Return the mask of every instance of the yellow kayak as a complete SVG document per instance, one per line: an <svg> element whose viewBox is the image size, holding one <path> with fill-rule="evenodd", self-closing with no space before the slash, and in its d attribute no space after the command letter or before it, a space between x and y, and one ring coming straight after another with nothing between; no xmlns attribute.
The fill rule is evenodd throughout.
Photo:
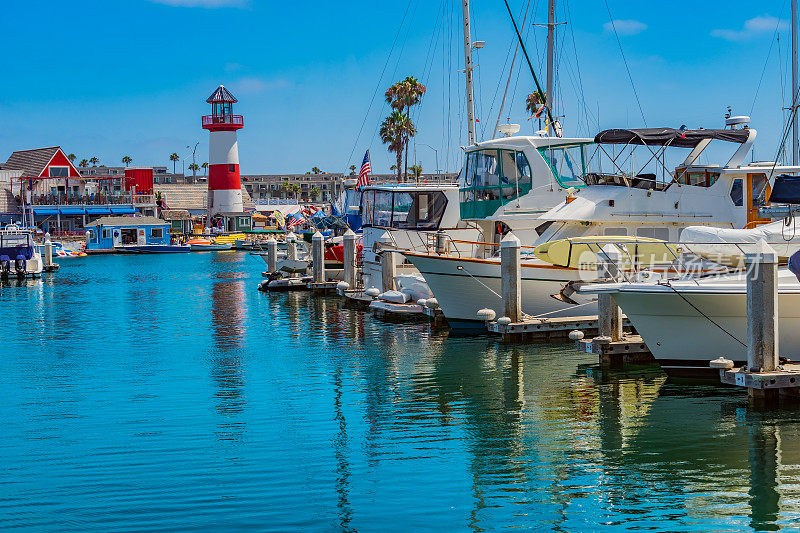
<svg viewBox="0 0 800 533"><path fill-rule="evenodd" d="M677 246L657 239L640 237L610 236L592 236L569 238L547 242L536 247L533 253L539 259L557 266L572 268L586 268L596 265L598 253L604 252L619 256L619 266L627 267L635 265L639 267L671 263L678 257Z"/></svg>

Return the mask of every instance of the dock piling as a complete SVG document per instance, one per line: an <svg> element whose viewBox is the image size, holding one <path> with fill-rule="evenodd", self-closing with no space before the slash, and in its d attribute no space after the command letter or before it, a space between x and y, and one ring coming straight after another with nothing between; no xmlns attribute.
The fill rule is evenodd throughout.
<svg viewBox="0 0 800 533"><path fill-rule="evenodd" d="M314 283L324 283L326 280L325 274L324 251L324 236L318 231L312 235L312 278Z"/></svg>
<svg viewBox="0 0 800 533"><path fill-rule="evenodd" d="M396 259L394 251L387 249L381 252L382 286L382 292L386 292L395 289L396 263Z"/></svg>
<svg viewBox="0 0 800 533"><path fill-rule="evenodd" d="M343 234L344 276L344 282L348 283L348 288L352 289L356 289L356 235L350 228Z"/></svg>
<svg viewBox="0 0 800 533"><path fill-rule="evenodd" d="M776 370L778 365L778 346L777 295L777 255L773 249L763 242L758 253L746 254L745 261L747 273L747 298L748 338L747 360L750 371L765 371L770 372Z"/></svg>
<svg viewBox="0 0 800 533"><path fill-rule="evenodd" d="M52 254L52 244L49 232L45 234L44 250L45 254L44 261L44 268L49 268L53 265Z"/></svg>
<svg viewBox="0 0 800 533"><path fill-rule="evenodd" d="M274 273L277 269L277 253L278 243L274 238L270 237L267 241L267 269L268 273Z"/></svg>
<svg viewBox="0 0 800 533"><path fill-rule="evenodd" d="M512 323L520 322L522 320L521 299L521 242L513 233L509 233L501 242L501 277L502 297L504 305L504 316L509 318Z"/></svg>

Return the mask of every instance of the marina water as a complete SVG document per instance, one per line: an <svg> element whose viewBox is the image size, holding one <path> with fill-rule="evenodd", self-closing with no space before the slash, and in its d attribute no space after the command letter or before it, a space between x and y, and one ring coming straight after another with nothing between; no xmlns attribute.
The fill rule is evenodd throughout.
<svg viewBox="0 0 800 533"><path fill-rule="evenodd" d="M300 294L264 294L255 290L263 263L245 253L232 252L150 256L109 256L63 260L60 272L40 280L0 287L3 340L0 422L0 529L107 531L247 530L372 531L399 530L479 531L512 528L550 530L640 529L652 531L790 529L800 521L800 413L796 408L764 413L749 406L741 390L668 383L656 367L608 371L567 345L503 345L488 337L454 337L423 324L390 324L342 307L338 299Z"/></svg>

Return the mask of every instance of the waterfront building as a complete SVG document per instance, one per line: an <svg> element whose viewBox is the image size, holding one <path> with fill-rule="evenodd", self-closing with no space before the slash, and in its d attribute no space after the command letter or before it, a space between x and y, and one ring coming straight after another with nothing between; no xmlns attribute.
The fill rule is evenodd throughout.
<svg viewBox="0 0 800 533"><path fill-rule="evenodd" d="M145 194L137 194L135 183L137 178L130 173L126 180L124 174L120 177L122 184L119 189L115 188L109 177L97 175L82 175L59 146L15 151L0 167L0 217L4 222L19 221L27 225L34 225L52 233L83 233L83 229L89 221L99 216L141 213L154 216L156 207L152 191L152 173L150 173L150 186L146 186L142 169L127 169L132 172L139 170L139 184Z"/></svg>

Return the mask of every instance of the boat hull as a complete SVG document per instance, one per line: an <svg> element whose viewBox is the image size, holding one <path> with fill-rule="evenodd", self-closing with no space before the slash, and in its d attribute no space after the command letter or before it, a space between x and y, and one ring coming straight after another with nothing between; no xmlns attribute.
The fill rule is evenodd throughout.
<svg viewBox="0 0 800 533"><path fill-rule="evenodd" d="M192 252L199 251L224 251L233 249L231 244L189 244L190 248Z"/></svg>
<svg viewBox="0 0 800 533"><path fill-rule="evenodd" d="M413 263L428 284L445 316L451 324L457 324L459 329L486 328L484 324L476 314L481 309L493 309L498 317L504 315L504 305L502 299L500 260L488 260L459 258L429 254L405 253L406 257ZM532 316L545 314L550 317L581 315L591 315L597 312L596 298L592 296L573 295L580 306L559 301L551 296L559 293L565 284L578 278L579 270L548 265L526 259L522 264L522 311Z"/></svg>
<svg viewBox="0 0 800 533"><path fill-rule="evenodd" d="M644 339L657 362L667 374L673 377L719 381L719 372L709 367L709 361L721 357L732 360L737 367L745 364L747 359L747 336L746 293L744 289L723 293L694 291L677 293L664 286L658 286L651 290L622 290L613 294L615 300ZM800 341L800 292L779 293L778 302L779 328L779 346L797 346Z"/></svg>
<svg viewBox="0 0 800 533"><path fill-rule="evenodd" d="M114 251L117 253L140 254L165 253L185 253L190 251L191 247L188 245L144 245L142 246L133 246L115 247Z"/></svg>

